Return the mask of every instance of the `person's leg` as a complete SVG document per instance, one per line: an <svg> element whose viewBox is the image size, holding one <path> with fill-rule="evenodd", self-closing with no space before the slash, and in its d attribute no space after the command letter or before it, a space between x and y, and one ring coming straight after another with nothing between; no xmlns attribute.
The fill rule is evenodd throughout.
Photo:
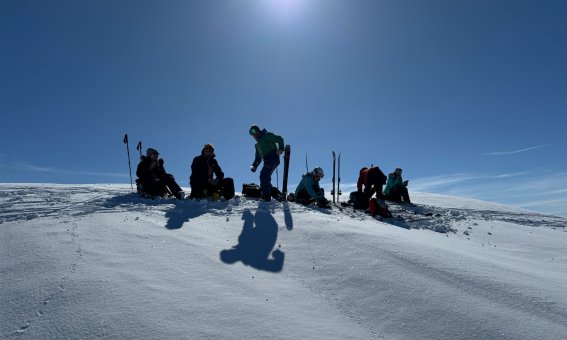
<svg viewBox="0 0 567 340"><path fill-rule="evenodd" d="M271 196L272 189L271 180L272 173L273 173L279 163L279 157L276 152L274 152L267 155L264 160L263 166L260 173L260 187L262 192L262 196L266 198Z"/></svg>
<svg viewBox="0 0 567 340"><path fill-rule="evenodd" d="M174 176L170 174L166 174L163 178L162 180L164 184L176 198L180 199L181 197L181 191L182 191L180 187L175 180Z"/></svg>
<svg viewBox="0 0 567 340"><path fill-rule="evenodd" d="M400 203L402 202L402 195L401 191L399 187L395 187L391 189L387 199L391 201L397 202Z"/></svg>
<svg viewBox="0 0 567 340"><path fill-rule="evenodd" d="M313 202L314 201L309 194L305 189L303 189L299 191L296 197L296 202L302 204L307 205Z"/></svg>
<svg viewBox="0 0 567 340"><path fill-rule="evenodd" d="M411 203L409 196L409 193L406 187L403 187L401 190L401 197L402 197L404 202L407 203Z"/></svg>

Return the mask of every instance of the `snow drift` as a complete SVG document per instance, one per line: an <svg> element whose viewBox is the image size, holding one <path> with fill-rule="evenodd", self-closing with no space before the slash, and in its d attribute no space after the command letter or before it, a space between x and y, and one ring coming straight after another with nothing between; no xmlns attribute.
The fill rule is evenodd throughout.
<svg viewBox="0 0 567 340"><path fill-rule="evenodd" d="M127 185L32 185L1 184L0 189L0 337L28 339L49 338L93 338L150 339L205 338L424 339L496 338L501 339L559 339L567 335L567 220L475 200L429 194L411 193L415 205L390 205L395 218L380 221L349 208L314 209L290 203L264 203L242 197L224 202L138 198Z"/></svg>

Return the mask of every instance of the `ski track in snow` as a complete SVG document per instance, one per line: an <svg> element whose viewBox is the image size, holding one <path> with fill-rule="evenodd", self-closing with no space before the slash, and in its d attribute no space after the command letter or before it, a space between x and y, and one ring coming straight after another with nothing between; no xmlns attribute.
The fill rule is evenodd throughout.
<svg viewBox="0 0 567 340"><path fill-rule="evenodd" d="M259 205L257 200L240 197L227 201L210 202L206 200L196 201L188 199L181 201L160 198L153 200L140 198L128 188L115 186L76 185L72 186L6 185L0 185L0 228L3 223L49 218L59 220L67 226L66 233L74 252L64 275L60 277L58 284L45 294L32 315L24 316L8 337L22 336L40 319L46 317L51 302L63 298L67 282L80 265L83 250L77 239L80 232L78 221L85 216L109 213L134 212L149 220L166 217L166 229L180 229L186 221L206 215L240 220L246 210L256 211L264 209L271 214L278 211L283 211L285 228L289 231L294 229L293 215L311 212L316 216L344 221L349 220L365 223L378 223L377 219L348 207L334 205L331 210L304 206L293 203L274 201ZM567 319L567 312L563 308L536 296L515 292L507 285L473 277L457 270L444 270L437 266L432 266L426 261L383 248L379 253L393 266L402 271L414 273L428 280L435 280L455 289L465 290L478 298L494 301L513 310L525 310L527 314L540 317L551 322L561 323ZM445 234L464 232L463 225L476 225L477 220L506 222L523 226L556 229L567 231L564 218L527 212L508 212L467 208L445 208L424 204L409 205L388 203L394 218L381 219L381 226L428 230ZM337 290L329 289L336 283L326 282L324 278L312 281L296 273L289 274L357 323L367 328L371 337L384 339L383 330L366 324L353 312L357 309L350 302L342 299Z"/></svg>

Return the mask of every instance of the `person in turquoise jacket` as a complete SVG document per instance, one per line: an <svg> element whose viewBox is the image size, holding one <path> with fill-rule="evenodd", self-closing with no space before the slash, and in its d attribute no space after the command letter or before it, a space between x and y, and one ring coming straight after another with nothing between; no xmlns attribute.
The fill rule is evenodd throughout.
<svg viewBox="0 0 567 340"><path fill-rule="evenodd" d="M249 130L249 134L256 140L255 149L255 158L250 171L255 172L257 168L262 161L264 162L263 166L260 172L260 187L262 194L262 200L267 201L271 201L271 194L272 190L271 179L272 174L279 164L280 160L279 155L284 152L284 141L282 137L260 128L256 125L252 125Z"/></svg>
<svg viewBox="0 0 567 340"><path fill-rule="evenodd" d="M411 203L407 189L408 181L404 181L402 178L402 168L396 168L394 172L389 174L387 180L386 186L383 192L385 199L391 201L398 202Z"/></svg>
<svg viewBox="0 0 567 340"><path fill-rule="evenodd" d="M314 170L303 175L301 180L295 191L295 198L298 203L307 204L314 202L316 202L318 206L323 207L327 206L329 202L324 196L324 191L319 187L319 182L324 176L323 168L317 167Z"/></svg>

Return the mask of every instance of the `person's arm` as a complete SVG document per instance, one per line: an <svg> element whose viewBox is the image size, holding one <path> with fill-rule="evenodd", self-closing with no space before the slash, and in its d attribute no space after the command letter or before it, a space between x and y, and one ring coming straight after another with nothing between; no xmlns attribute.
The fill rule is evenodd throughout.
<svg viewBox="0 0 567 340"><path fill-rule="evenodd" d="M285 147L284 140L281 136L271 133L267 133L265 137L267 140L277 145L277 150L283 152Z"/></svg>
<svg viewBox="0 0 567 340"><path fill-rule="evenodd" d="M358 192L362 192L363 178L362 172L359 176L357 184L357 190Z"/></svg>
<svg viewBox="0 0 567 340"><path fill-rule="evenodd" d="M255 146L255 158L253 163L252 164L253 171L255 171L258 166L261 162L262 161L261 156L258 150L258 147Z"/></svg>
<svg viewBox="0 0 567 340"><path fill-rule="evenodd" d="M213 172L216 176L216 178L218 181L222 181L224 178L224 174L217 161L215 160L217 159L213 159Z"/></svg>
<svg viewBox="0 0 567 340"><path fill-rule="evenodd" d="M320 191L316 191L315 187L319 187L317 183L314 183L313 179L310 179L310 183L308 183L305 187L306 190L310 196L311 197L315 199L319 199L321 198Z"/></svg>

